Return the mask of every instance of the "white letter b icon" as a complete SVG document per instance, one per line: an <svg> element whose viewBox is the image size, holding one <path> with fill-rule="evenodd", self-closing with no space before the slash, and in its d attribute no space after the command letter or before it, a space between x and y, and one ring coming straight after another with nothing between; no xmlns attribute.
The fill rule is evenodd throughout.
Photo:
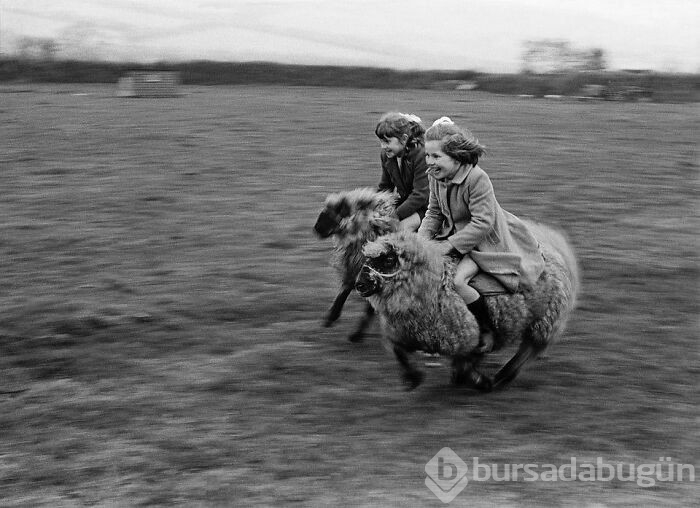
<svg viewBox="0 0 700 508"><path fill-rule="evenodd" d="M448 447L444 447L425 465L425 471L427 475L425 482L426 486L444 503L449 503L465 488L468 482L466 475L468 471L467 465L464 462L455 452Z"/></svg>

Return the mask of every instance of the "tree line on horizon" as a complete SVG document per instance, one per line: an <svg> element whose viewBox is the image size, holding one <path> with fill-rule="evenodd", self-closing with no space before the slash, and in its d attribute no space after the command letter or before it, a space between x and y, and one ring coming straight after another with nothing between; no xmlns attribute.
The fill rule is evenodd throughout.
<svg viewBox="0 0 700 508"><path fill-rule="evenodd" d="M578 96L587 85L603 86L613 90L634 87L645 91L644 97L660 102L700 102L700 74L681 75L641 71L627 72L561 69L547 73L522 72L517 74L491 74L471 70L453 71L404 71L384 68L281 64L268 62L217 62L211 61L161 62L148 64L28 58L0 58L0 83L116 83L130 71L173 71L178 73L181 85L236 85L259 84L298 86L316 86L397 89L455 89L463 85L464 89L503 94L519 94L540 97L547 95Z"/></svg>

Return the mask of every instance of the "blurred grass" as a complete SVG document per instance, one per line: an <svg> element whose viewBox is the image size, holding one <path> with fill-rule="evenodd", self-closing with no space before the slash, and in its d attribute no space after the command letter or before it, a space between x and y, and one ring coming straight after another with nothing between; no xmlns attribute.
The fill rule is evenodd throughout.
<svg viewBox="0 0 700 508"><path fill-rule="evenodd" d="M27 93L0 93L0 185L2 189L0 235L0 392L0 440L0 502L8 506L259 504L438 505L424 484L424 464L444 446L487 463L568 463L569 458L645 463L670 455L676 463L696 463L700 440L697 424L698 252L698 106L525 100L478 93L270 87L191 87L182 99L114 99L110 86L46 85ZM516 214L563 227L577 248L585 288L565 338L519 377L508 391L485 396L449 387L447 369L429 369L426 385L411 393L402 392L395 361L374 336L358 347L345 341L363 304L353 296L336 328L322 329L319 321L339 285L328 263L331 244L314 239L310 229L328 192L377 182L378 148L372 129L380 113L393 109L418 113L427 123L444 114L470 127L489 150L482 166L490 173L501 205ZM605 505L686 505L697 497L693 483L661 483L647 490L630 483L492 483L470 483L453 504L520 506ZM488 368L496 369L504 355L489 358Z"/></svg>

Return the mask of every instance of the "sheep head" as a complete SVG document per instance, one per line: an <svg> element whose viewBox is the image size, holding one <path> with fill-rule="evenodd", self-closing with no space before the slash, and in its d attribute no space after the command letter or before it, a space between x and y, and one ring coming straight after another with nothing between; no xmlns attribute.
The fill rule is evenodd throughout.
<svg viewBox="0 0 700 508"><path fill-rule="evenodd" d="M377 192L369 188L361 188L351 191L332 194L328 196L315 224L314 229L317 235L322 238L327 238L334 235L359 239L366 238L371 234L384 233L395 230L399 220L394 216L394 197L388 192Z"/></svg>
<svg viewBox="0 0 700 508"><path fill-rule="evenodd" d="M360 271L355 284L355 288L362 297L367 297L381 292L387 279L397 276L400 269L400 263L399 256L393 244L382 238L380 240L367 243L362 250L365 257L365 262Z"/></svg>
<svg viewBox="0 0 700 508"><path fill-rule="evenodd" d="M444 270L443 258L435 251L431 243L414 233L402 231L385 235L365 244L362 251L365 258L365 262L356 280L355 288L361 296L366 297L376 294L390 291L399 287L404 291L410 288L417 289L425 283L430 284L430 280L439 280ZM415 276L418 269L423 274L419 281Z"/></svg>

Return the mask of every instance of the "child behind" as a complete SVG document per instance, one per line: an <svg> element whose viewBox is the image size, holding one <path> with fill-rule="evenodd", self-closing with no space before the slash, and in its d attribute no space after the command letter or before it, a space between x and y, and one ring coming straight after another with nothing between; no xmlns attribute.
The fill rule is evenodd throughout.
<svg viewBox="0 0 700 508"><path fill-rule="evenodd" d="M380 155L382 172L377 191L397 191L399 195L396 211L402 229L413 231L418 229L427 209L429 192L428 178L426 171L424 144L424 128L418 116L394 112L388 112L380 118L375 128L375 133L380 141L381 151Z"/></svg>

